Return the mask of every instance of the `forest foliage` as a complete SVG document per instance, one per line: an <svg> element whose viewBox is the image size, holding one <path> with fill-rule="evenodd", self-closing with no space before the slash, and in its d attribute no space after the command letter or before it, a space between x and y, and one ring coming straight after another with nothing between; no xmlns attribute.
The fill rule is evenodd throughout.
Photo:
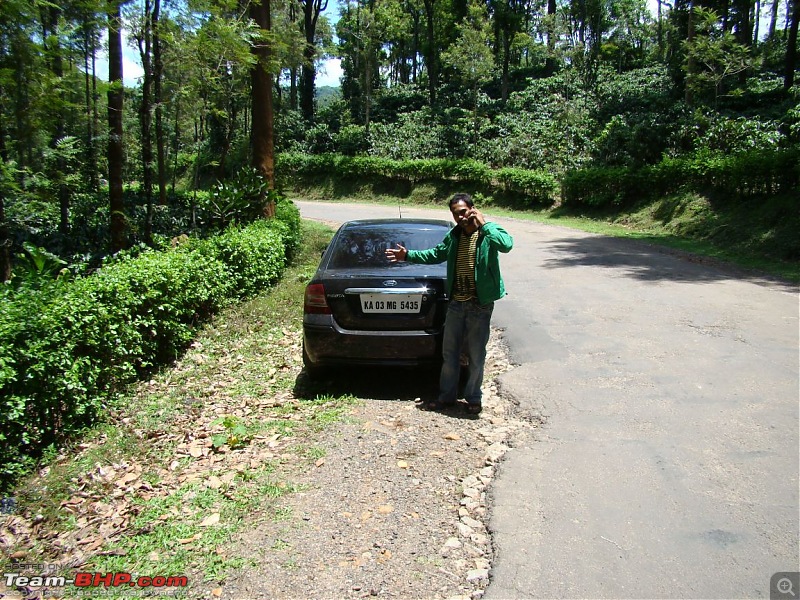
<svg viewBox="0 0 800 600"><path fill-rule="evenodd" d="M319 0L70 0L66 2L6 0L0 10L0 279L10 279L12 262L24 264L26 241L57 255L69 265L94 265L107 252L193 231L231 219L253 218L261 209L232 208L237 204L263 203L275 181L266 167L266 185L246 181L255 148L276 155L337 155L399 161L471 161L492 172L484 177L519 192L520 205L540 204L542 188L531 177L573 181L608 168L640 169L674 159L708 161L714 156L792 151L800 139L800 94L795 84L798 7L794 0L720 0L656 2L654 15L644 0L343 0L335 7ZM123 30L145 73L133 88L98 77L97 62L116 46L110 42ZM253 128L263 108L254 95L257 68L270 74L274 115L271 146L254 143L264 132ZM324 59L339 58L343 71L339 96L318 106L314 78ZM266 8L270 18L258 23L253 8Z"/></svg>

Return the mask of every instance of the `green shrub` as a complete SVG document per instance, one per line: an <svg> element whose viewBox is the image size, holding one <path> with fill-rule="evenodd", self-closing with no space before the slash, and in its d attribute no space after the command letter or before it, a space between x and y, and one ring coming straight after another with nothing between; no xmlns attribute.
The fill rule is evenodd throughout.
<svg viewBox="0 0 800 600"><path fill-rule="evenodd" d="M364 153L368 150L368 144L364 126L358 125L347 125L334 135L334 144L338 152L344 155L353 156Z"/></svg>
<svg viewBox="0 0 800 600"><path fill-rule="evenodd" d="M223 229L231 223L249 223L263 216L268 198L267 193L267 182L255 168L247 167L238 171L232 179L217 182L212 189L210 194L199 198L199 204L201 219L208 228Z"/></svg>
<svg viewBox="0 0 800 600"><path fill-rule="evenodd" d="M275 193L273 196L276 206L276 211L275 216L277 221L273 223L273 227L281 227L286 258L290 260L299 249L302 240L300 211L294 203L283 195Z"/></svg>
<svg viewBox="0 0 800 600"><path fill-rule="evenodd" d="M33 287L24 282L15 289L8 285L0 287L0 488L6 487L29 468L47 446L59 443L96 420L120 386L135 380L156 367L174 361L190 342L197 327L233 299L258 292L278 279L286 263L287 249L299 243L299 214L292 202L278 198L276 219L258 221L246 227L233 227L217 236L162 251L147 250L137 255L110 260L94 274L71 281L57 280Z"/></svg>
<svg viewBox="0 0 800 600"><path fill-rule="evenodd" d="M453 161L449 164L450 170L457 180L467 183L472 183L480 185L485 185L491 182L492 176L492 170L486 165L477 161L469 159L461 159L463 160Z"/></svg>
<svg viewBox="0 0 800 600"><path fill-rule="evenodd" d="M558 184L554 176L550 173L511 168L504 168L495 172L498 181L505 191L523 194L527 199L527 204L536 205L552 205L558 192Z"/></svg>
<svg viewBox="0 0 800 600"><path fill-rule="evenodd" d="M230 227L224 233L202 242L196 246L198 252L204 254L213 260L218 260L225 265L235 293L241 297L246 297L273 284L278 278L285 264L286 259L283 244L282 227L270 221L260 220L246 228Z"/></svg>
<svg viewBox="0 0 800 600"><path fill-rule="evenodd" d="M658 164L637 169L622 167L604 167L569 172L562 178L562 198L565 203L582 204L589 206L616 206L630 202L663 196L682 189L714 195L722 199L744 199L757 196L789 192L797 189L800 179L800 149L792 148L787 150L757 151L730 155L710 152L700 152L690 157L665 158Z"/></svg>

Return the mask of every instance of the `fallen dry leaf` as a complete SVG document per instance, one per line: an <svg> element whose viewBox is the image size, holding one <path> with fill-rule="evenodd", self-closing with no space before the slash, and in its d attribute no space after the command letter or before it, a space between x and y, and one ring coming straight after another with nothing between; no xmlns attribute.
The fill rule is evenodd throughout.
<svg viewBox="0 0 800 600"><path fill-rule="evenodd" d="M219 523L220 519L220 513L214 513L205 518L200 524L201 527L207 527L215 525Z"/></svg>
<svg viewBox="0 0 800 600"><path fill-rule="evenodd" d="M444 435L444 439L449 440L453 440L453 441L462 439L461 438L461 436L456 433L452 432Z"/></svg>
<svg viewBox="0 0 800 600"><path fill-rule="evenodd" d="M116 487L124 487L139 478L139 474L132 472L125 474L116 481Z"/></svg>

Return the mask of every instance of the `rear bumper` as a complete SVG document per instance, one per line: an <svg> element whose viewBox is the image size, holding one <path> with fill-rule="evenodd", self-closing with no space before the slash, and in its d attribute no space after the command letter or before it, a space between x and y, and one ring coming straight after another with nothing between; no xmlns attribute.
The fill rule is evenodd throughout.
<svg viewBox="0 0 800 600"><path fill-rule="evenodd" d="M303 321L303 338L306 360L315 366L336 365L386 365L409 366L431 364L441 361L441 350L442 330L432 331L367 331L342 329L329 315L309 315Z"/></svg>

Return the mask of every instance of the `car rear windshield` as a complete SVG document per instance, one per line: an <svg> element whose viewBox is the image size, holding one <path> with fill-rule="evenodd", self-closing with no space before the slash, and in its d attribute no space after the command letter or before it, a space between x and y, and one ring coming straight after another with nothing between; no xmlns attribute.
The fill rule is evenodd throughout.
<svg viewBox="0 0 800 600"><path fill-rule="evenodd" d="M406 263L390 264L385 255L385 249L394 248L399 244L409 249L418 250L432 248L441 242L449 229L448 225L424 224L409 225L395 224L347 227L336 236L328 268L340 269L358 267L401 266Z"/></svg>

